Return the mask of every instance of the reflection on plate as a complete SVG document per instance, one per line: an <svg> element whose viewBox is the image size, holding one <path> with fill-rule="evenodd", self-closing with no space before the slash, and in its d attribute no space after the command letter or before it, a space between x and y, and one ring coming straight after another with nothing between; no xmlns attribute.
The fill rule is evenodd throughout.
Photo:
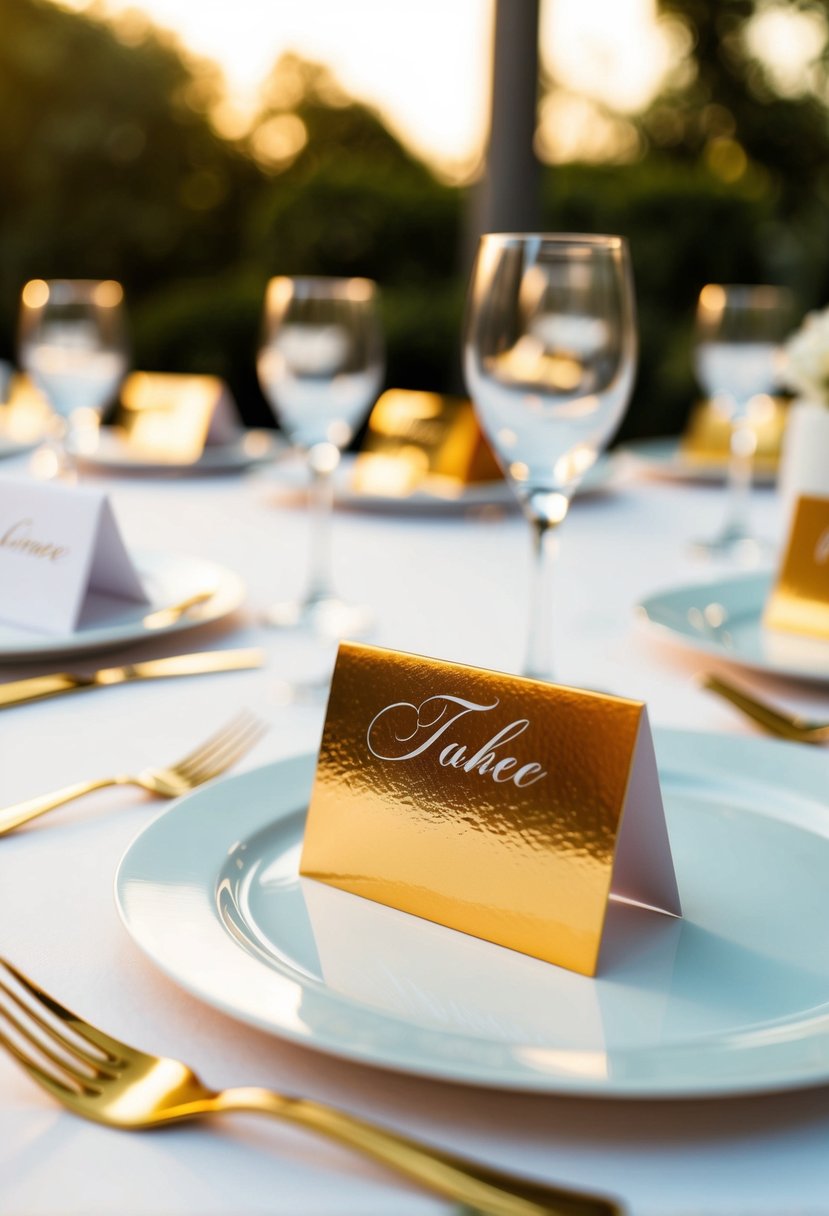
<svg viewBox="0 0 829 1216"><path fill-rule="evenodd" d="M825 937L826 874L829 867L828 756L762 740L657 732L657 753L685 919L613 904L599 977L596 981L297 876L305 809L314 773L313 757L293 758L205 787L177 803L139 835L120 862L115 891L122 920L139 946L180 985L233 1016L298 1043L356 1061L453 1081L518 1089L621 1097L713 1095L799 1086L829 1081L829 952Z"/></svg>
<svg viewBox="0 0 829 1216"><path fill-rule="evenodd" d="M810 681L829 682L829 641L766 629L762 624L762 615L773 577L767 573L733 576L710 582L685 585L655 593L638 605L638 610L646 622L673 640L749 668Z"/></svg>
<svg viewBox="0 0 829 1216"><path fill-rule="evenodd" d="M210 561L184 555L138 552L133 558L151 603L140 604L92 594L85 606L81 627L69 634L59 635L34 632L0 621L0 662L7 663L91 654L175 632L187 630L224 617L240 606L245 594L244 584L235 573ZM145 623L145 617L160 609L176 604L211 588L215 593L178 619L160 627Z"/></svg>
<svg viewBox="0 0 829 1216"><path fill-rule="evenodd" d="M517 499L505 480L497 480L468 484L458 491L447 489L444 494L435 489L421 488L403 495L358 492L353 485L354 456L346 455L342 459L335 475L335 504L343 508L369 511L413 513L464 511L477 508L494 507L518 509ZM575 496L582 497L609 491L616 482L618 469L613 457L601 456L586 474ZM278 472L279 492L291 497L304 496L307 492L308 475L303 464L298 460L281 463Z"/></svg>
<svg viewBox="0 0 829 1216"><path fill-rule="evenodd" d="M707 463L700 458L692 459L682 451L679 440L675 438L658 438L625 443L617 452L635 471L660 479L687 482L703 482L715 484L725 484L727 470L726 464L723 460ZM776 481L776 471L768 467L755 467L753 480L756 485L774 485Z"/></svg>
<svg viewBox="0 0 829 1216"><path fill-rule="evenodd" d="M199 459L193 462L183 462L176 460L164 460L139 448L133 448L109 428L102 426L93 441L95 447L77 453L78 463L85 467L116 472L173 476L236 472L274 460L284 447L274 432L261 430L249 430L233 442L205 446Z"/></svg>

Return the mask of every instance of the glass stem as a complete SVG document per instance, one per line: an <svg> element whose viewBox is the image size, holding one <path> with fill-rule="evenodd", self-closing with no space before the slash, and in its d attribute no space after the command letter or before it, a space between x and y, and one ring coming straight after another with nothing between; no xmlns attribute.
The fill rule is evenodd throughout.
<svg viewBox="0 0 829 1216"><path fill-rule="evenodd" d="M306 605L315 604L334 597L331 566L331 524L334 498L333 471L332 467L320 467L322 462L316 462L312 450L310 462L312 477L310 492L310 525L308 585L305 597Z"/></svg>
<svg viewBox="0 0 829 1216"><path fill-rule="evenodd" d="M540 517L532 517L530 521L533 531L533 557L530 596L530 614L527 655L524 670L525 675L532 678L549 681L553 679L552 652L552 570L558 546L558 542L555 531L557 524Z"/></svg>
<svg viewBox="0 0 829 1216"><path fill-rule="evenodd" d="M727 497L728 501L724 531L727 536L737 538L750 536L749 512L754 459L757 443L756 434L746 413L741 413L734 421L731 429L727 484Z"/></svg>
<svg viewBox="0 0 829 1216"><path fill-rule="evenodd" d="M76 484L79 480L77 459L72 448L73 429L70 420L56 415L46 439L46 446L51 453L54 464L53 475L55 479L68 484Z"/></svg>

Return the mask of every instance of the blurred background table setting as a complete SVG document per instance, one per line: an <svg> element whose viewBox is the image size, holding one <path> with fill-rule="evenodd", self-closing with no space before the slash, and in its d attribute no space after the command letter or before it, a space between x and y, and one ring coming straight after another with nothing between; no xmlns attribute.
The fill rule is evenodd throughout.
<svg viewBox="0 0 829 1216"><path fill-rule="evenodd" d="M642 1216L829 1216L829 953L825 940L829 838L829 238L822 216L829 23L816 6L499 0L482 5L269 5L245 0L230 14L173 5L0 0L6 29L0 61L16 91L0 153L11 186L0 250L0 961L0 1081L0 1212L7 1216L213 1216L564 1212ZM426 919L299 874L322 753L342 763L342 835L361 784L332 740L338 714L381 716L368 655L416 669L420 655L449 676L527 697L511 728L526 741L544 707L593 706L595 730L560 741L578 776L562 795L575 828L552 844L585 875L622 865L622 843L604 849L600 790L621 746L610 710L641 709L652 739L682 917L611 898L595 977L451 928L436 901ZM458 686L448 726L401 686L394 702L422 729L446 732L434 777L413 788L388 777L392 813L441 813L453 780L479 783L478 831L502 845L521 799L491 758L451 756L454 724L478 705ZM623 859L640 868L659 851L650 822ZM187 1119L157 1135L133 1129L150 1111ZM426 818L416 849L446 876ZM361 674L328 699L346 653ZM624 798L644 799L641 770L630 764ZM493 1195L489 1185L518 1188L524 1203ZM192 1123L200 1102L227 1113Z"/></svg>

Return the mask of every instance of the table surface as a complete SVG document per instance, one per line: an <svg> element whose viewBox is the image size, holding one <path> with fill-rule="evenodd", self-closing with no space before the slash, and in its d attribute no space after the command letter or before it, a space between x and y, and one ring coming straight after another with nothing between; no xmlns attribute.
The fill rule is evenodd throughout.
<svg viewBox="0 0 829 1216"><path fill-rule="evenodd" d="M491 1092L403 1076L335 1060L251 1029L199 1002L155 969L131 941L117 916L112 891L114 868L129 842L161 807L138 791L116 789L100 793L0 842L0 951L89 1020L148 1050L184 1059L213 1085L261 1084L322 1099L445 1147L538 1177L618 1195L635 1216L829 1214L829 1091L825 1089L717 1101L617 1102ZM308 523L301 505L280 493L278 468L246 476L182 480L89 478L109 493L129 546L209 557L240 572L248 586L247 606L228 621L157 643L151 654L221 646L263 646L269 657L264 670L107 689L3 711L0 738L0 806L81 779L162 763L184 753L244 705L265 717L272 727L241 769L317 747L325 708L318 699L287 700L285 680L321 674L329 656L258 624L263 606L301 591ZM60 1110L4 1057L0 1059L0 1214L15 1216L252 1216L302 1213L306 1216L430 1216L452 1208L346 1151L296 1130L245 1116L154 1134L128 1135L83 1122ZM690 552L689 540L716 530L724 505L722 489L629 478L608 491L576 501L562 531L555 578L554 624L560 682L599 687L647 701L653 725L736 734L754 733L735 711L696 686L695 673L718 665L651 635L636 618L633 605L655 589L712 575ZM530 552L527 526L516 511L432 514L385 514L340 510L334 520L334 559L339 590L376 611L373 642L511 672L520 669L525 629ZM744 681L797 708L829 719L829 689L746 675ZM758 529L779 541L784 525L774 492L755 495ZM6 461L0 471L23 476L25 465ZM20 678L21 668L0 667L0 679ZM111 656L113 662L148 653L138 648Z"/></svg>

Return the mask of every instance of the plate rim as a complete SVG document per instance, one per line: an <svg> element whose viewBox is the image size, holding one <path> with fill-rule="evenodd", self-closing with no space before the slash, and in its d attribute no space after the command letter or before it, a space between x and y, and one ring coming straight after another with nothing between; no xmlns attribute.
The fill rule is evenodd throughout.
<svg viewBox="0 0 829 1216"><path fill-rule="evenodd" d="M662 435L624 441L614 450L634 462L643 473L657 479L680 483L716 486L724 484L726 477L726 464L715 462L701 462L697 464L682 459L679 435ZM759 489L772 489L778 481L778 469L760 467L754 470L753 483Z"/></svg>
<svg viewBox="0 0 829 1216"><path fill-rule="evenodd" d="M359 452L346 452L341 457L334 483L334 501L337 508L348 511L375 513L439 515L491 509L520 511L520 502L505 477L470 483L456 496L443 496L420 490L398 497L361 493L351 488L350 480ZM624 469L614 452L601 452L596 462L585 476L588 480L593 469L598 468L602 474L593 486L589 482L574 493L575 500L613 492L623 483ZM305 484L290 480L292 466L288 461L280 465L283 476L288 468L290 479L275 484L276 493L294 497L305 492Z"/></svg>
<svg viewBox="0 0 829 1216"><path fill-rule="evenodd" d="M223 444L207 445L206 450L230 449L239 450L245 437L252 432L262 435L268 439L268 451L258 455L246 455L240 451L237 459L214 462L200 460L192 462L158 462L151 460L130 460L116 456L110 457L97 451L88 453L78 452L75 458L81 466L102 472L143 474L154 476L170 476L203 475L213 473L229 473L274 462L285 449L277 431L266 427L244 428L235 439ZM114 436L108 434L106 439L114 441ZM102 426L102 431L106 433L108 428Z"/></svg>
<svg viewBox="0 0 829 1216"><path fill-rule="evenodd" d="M702 594L730 585L757 583L758 587L771 585L775 572L767 570L727 574L719 578L681 583L663 587L642 597L635 605L636 618L647 630L672 643L755 672L794 679L822 686L829 684L829 645L827 649L827 671L819 672L804 666L770 660L754 659L737 650L729 650L704 636L683 632L666 622L654 619L649 610L655 601L682 592L698 592Z"/></svg>
<svg viewBox="0 0 829 1216"><path fill-rule="evenodd" d="M364 1044L337 1040L277 1023L241 1008L220 991L183 974L136 931L123 896L139 841L157 830L165 817L185 813L179 809L206 791L202 789L174 802L134 837L119 860L112 886L120 921L134 945L181 989L237 1021L304 1048L347 1061L430 1080L515 1092L620 1100L687 1100L743 1096L755 1093L786 1092L824 1085L829 1081L829 1055L821 1069L790 1069L760 1076L750 1070L735 1080L716 1073L713 1048L708 1045L708 1076L684 1073L681 1081L647 1073L637 1079L581 1076L578 1072L531 1072L526 1064L522 1074L499 1075L440 1060L416 1063L366 1050ZM701 741L712 753L725 747L727 755L724 763L712 762L710 772L728 774L735 755L746 751L752 761L765 754L770 772L777 772L777 758L789 753L795 745L772 740L663 728L654 731L657 749L687 748L691 756L683 758L686 771L691 757L699 758ZM262 780L262 773L293 767L307 770L312 777L317 753L310 752L285 757L227 779L227 783ZM798 773L799 784L825 790L824 756L807 751ZM370 1022L376 1017L411 1025L404 1017L360 1008L357 1000L328 994L335 1008L348 1007ZM761 1025L758 1046L763 1049L768 1026L780 1025L784 1032L799 1016L793 1015ZM829 1040L829 1012L818 1012L819 1042ZM468 1035L429 1028L426 1033L442 1040L468 1040ZM300 993L305 989L298 979L269 967L271 973ZM776 812L771 818L799 823L799 810ZM244 958L246 953L234 944L216 915L211 923ZM695 1039L668 1045L667 1052L681 1055ZM271 819L287 818L305 809L288 805ZM727 1040L754 1035L752 1029L723 1036ZM498 1044L507 1055L520 1049L520 1044ZM813 801L820 796L807 787L805 797ZM815 1042L815 1026L804 1041ZM643 1048L628 1050L628 1056L647 1051ZM269 821L261 821L250 828L252 833ZM228 843L233 835L233 825L229 820ZM573 1059L584 1052L572 1051Z"/></svg>
<svg viewBox="0 0 829 1216"><path fill-rule="evenodd" d="M226 566L196 554L183 554L172 551L136 549L130 553L137 566L143 561L164 558L172 562L186 560L197 561L216 577L219 584L211 599L200 605L197 616L185 615L167 625L152 629L139 629L135 626L103 627L90 630L86 639L81 632L59 637L51 634L34 634L44 645L8 650L0 639L0 665L29 664L65 657L73 658L99 654L133 645L140 645L153 639L191 630L213 623L229 615L241 606L247 595L247 585L237 572ZM145 614L154 611L153 605L145 608ZM13 628L8 622L2 622L3 628Z"/></svg>

